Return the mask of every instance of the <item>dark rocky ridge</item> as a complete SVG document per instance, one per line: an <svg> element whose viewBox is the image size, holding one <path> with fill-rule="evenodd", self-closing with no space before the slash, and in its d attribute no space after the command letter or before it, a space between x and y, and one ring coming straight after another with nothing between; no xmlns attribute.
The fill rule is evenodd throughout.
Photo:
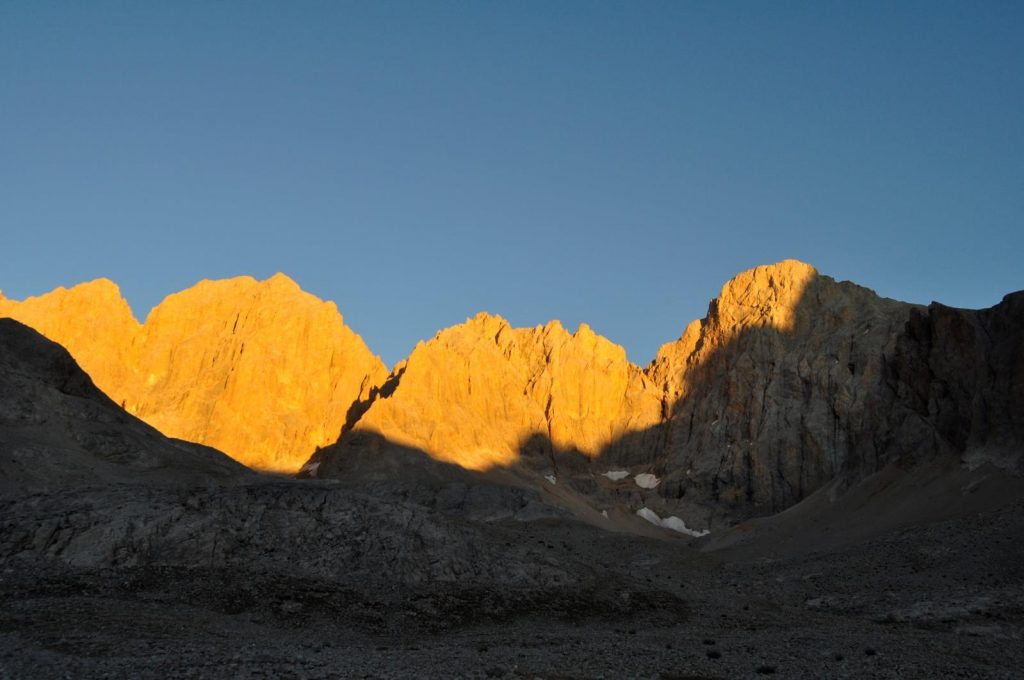
<svg viewBox="0 0 1024 680"><path fill-rule="evenodd" d="M955 309L934 302L926 311L915 309L897 340L895 357L887 365L887 378L898 406L887 428L898 433L906 421L917 421L928 434L916 448L892 435L895 456L923 457L949 452L967 456L973 465L985 459L1019 472L1024 471L1024 344L1024 291L1008 295L993 308L976 311Z"/></svg>
<svg viewBox="0 0 1024 680"><path fill-rule="evenodd" d="M36 492L105 482L181 484L243 479L251 474L246 468L214 449L166 437L132 416L103 394L64 348L14 320L0 318L0 493Z"/></svg>

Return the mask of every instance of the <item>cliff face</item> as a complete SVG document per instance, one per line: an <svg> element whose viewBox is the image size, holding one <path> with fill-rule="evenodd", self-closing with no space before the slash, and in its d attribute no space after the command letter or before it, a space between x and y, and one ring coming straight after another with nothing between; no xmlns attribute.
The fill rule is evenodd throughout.
<svg viewBox="0 0 1024 680"><path fill-rule="evenodd" d="M40 296L18 301L7 299L0 293L0 317L12 318L32 328L71 351L77 362L103 392L110 395L132 380L132 368L128 359L132 342L141 328L116 284L106 279L99 279L66 289L62 287Z"/></svg>
<svg viewBox="0 0 1024 680"><path fill-rule="evenodd" d="M747 272L727 283L705 319L690 326L679 341L664 346L648 370L651 379L664 386L672 406L669 419L661 425L665 444L649 453L665 478L657 490L666 504L688 506L708 522L779 512L835 479L853 481L892 463L905 465L947 454L1019 467L1024 449L1024 340L1024 296L1016 293L989 310L957 310L933 303L929 308L888 300L851 283L839 283L798 262L785 262Z"/></svg>
<svg viewBox="0 0 1024 680"><path fill-rule="evenodd" d="M991 309L975 310L954 309L934 302L926 309L915 309L896 341L893 355L886 365L885 381L890 389L890 400L880 412L885 432L892 434L883 441L887 455L924 457L948 452L965 454L965 462L972 467L989 461L1000 467L1024 472L1024 304L1024 291L1008 295ZM913 437L904 436L907 431L918 435Z"/></svg>
<svg viewBox="0 0 1024 680"><path fill-rule="evenodd" d="M873 432L884 397L886 367L913 306L881 298L867 289L826 278L804 263L789 261L745 272L727 283L704 319L691 325L677 342L663 346L648 371L665 389L672 406L669 419L662 425L666 443L653 456L666 477L659 490L663 498L711 508L726 515L762 514L780 510L797 502L852 465L874 470L882 454L874 447Z"/></svg>
<svg viewBox="0 0 1024 680"><path fill-rule="evenodd" d="M114 285L102 280L19 302L0 300L0 314L21 320L69 349L102 390L132 413L167 435L212 446L254 468L295 473L316 448L335 442L345 422L350 407L384 379L387 370L356 334L346 327L334 304L305 293L291 280L280 274L261 282L245 277L219 281L203 281L191 289L168 297L152 311L145 324L138 324Z"/></svg>
<svg viewBox="0 0 1024 680"><path fill-rule="evenodd" d="M549 456L553 449L577 451L588 456L597 456L608 443L631 429L645 427L657 421L660 414L660 397L637 368L629 363L624 349L605 340L585 325L572 335L557 322L531 329L514 329L501 317L480 313L461 325L439 332L431 341L419 344L406 362L398 366L384 388L342 441L342 445L358 445L361 433L373 432L393 442L424 451L434 458L473 469L512 464L524 448L533 448L536 455Z"/></svg>
<svg viewBox="0 0 1024 680"><path fill-rule="evenodd" d="M345 326L336 306L304 292L288 278L279 274L261 283L247 277L218 281L204 281L186 291L168 297L152 311L132 349L131 361L138 372L139 383L124 396L126 408L167 434L219 448L252 467L294 473L316 448L336 441L351 405L383 380L387 370L357 335Z"/></svg>
<svg viewBox="0 0 1024 680"><path fill-rule="evenodd" d="M593 457L626 432L655 424L661 416L661 394L627 358L624 349L599 336L584 325L571 334L556 321L537 328L512 328L504 319L482 313L462 324L442 331L429 342L418 344L406 362L400 365L340 444L346 450L371 440L364 435L371 432L399 445L421 449L437 459L475 470L512 464L526 448L533 455L549 458L553 450L571 450Z"/></svg>

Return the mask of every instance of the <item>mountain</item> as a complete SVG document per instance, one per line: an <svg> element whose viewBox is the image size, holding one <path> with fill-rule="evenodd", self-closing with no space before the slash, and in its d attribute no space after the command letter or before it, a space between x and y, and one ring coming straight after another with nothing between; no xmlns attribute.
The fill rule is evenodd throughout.
<svg viewBox="0 0 1024 680"><path fill-rule="evenodd" d="M694 533L785 510L835 482L842 489L887 467L946 457L1019 469L1023 445L1022 293L1012 294L989 310L957 310L935 303L927 307L886 299L853 283L836 281L801 262L789 260L741 273L726 283L702 320L691 322L645 369L628 362L624 349L582 325L572 333L556 321L533 328L513 328L503 318L482 313L421 343L390 373L345 324L333 303L318 300L282 274L261 282L247 277L198 284L161 302L140 326L112 282L102 280L18 302L0 299L0 312L23 320L69 348L101 388L132 413L171 436L213 446L258 469L367 481L393 477L408 491L416 480L462 485L451 466L491 475L490 479L552 494L559 503L592 516L618 512Z"/></svg>
<svg viewBox="0 0 1024 680"><path fill-rule="evenodd" d="M0 495L52 490L67 491L69 487L108 482L139 483L201 484L209 480L229 481L246 477L250 472L218 451L191 443L169 439L127 413L100 391L63 348L16 321L0 318Z"/></svg>
<svg viewBox="0 0 1024 680"><path fill-rule="evenodd" d="M345 460L367 449L384 456L389 445L417 448L434 458L474 469L508 468L568 489L593 509L637 511L656 522L667 516L678 527L714 528L784 510L835 480L854 482L886 468L947 455L1019 468L1024 444L1024 335L1024 293L1013 294L988 311L957 310L937 304L925 307L882 298L866 288L832 279L801 262L786 261L744 272L727 283L704 319L691 323L677 341L665 345L645 370L628 363L623 350L584 326L571 335L556 322L532 329L513 329L501 318L482 314L419 345L361 409L362 415L336 445L320 452L312 463L322 477L346 475Z"/></svg>
<svg viewBox="0 0 1024 680"><path fill-rule="evenodd" d="M703 321L691 326L678 342L663 347L648 373L667 387L672 402L671 415L661 427L666 440L656 462L665 477L658 491L666 502L704 508L709 518L720 516L727 520L782 511L837 477L853 482L893 464L906 467L946 455L1020 469L1024 439L1024 293L1011 294L993 308L978 311L953 309L937 303L925 307L887 300L849 282L837 282L800 263L786 262L745 272L727 284Z"/></svg>
<svg viewBox="0 0 1024 680"><path fill-rule="evenodd" d="M742 273L645 369L630 364L621 349L583 326L572 334L557 324L516 330L500 318L482 314L419 345L404 364L337 404L340 440L313 455L303 480L256 474L210 448L166 438L100 392L67 351L16 321L0 318L0 613L0 677L155 677L293 676L492 677L1016 677L1023 663L1024 576L1024 436L1024 292L981 311L901 304L791 261ZM177 417L244 428L286 422L297 374L332 364L328 355L303 356L316 327L289 281L262 282L212 282L170 299L140 327L109 282L21 309L79 342L82 359L142 395L124 405L137 411L161 390L167 415ZM278 401L255 394L236 422L220 405L243 399L242 385L274 391ZM330 323L341 326L334 309L316 301Z"/></svg>
<svg viewBox="0 0 1024 680"><path fill-rule="evenodd" d="M131 382L134 377L129 358L132 342L140 332L140 326L116 284L109 280L101 278L66 289L61 287L41 296L28 298L21 302L5 298L0 292L0 317L11 318L31 327L70 351L84 371L89 374L100 389L120 401L116 391Z"/></svg>
<svg viewBox="0 0 1024 680"><path fill-rule="evenodd" d="M103 279L18 302L0 297L0 314L22 321L68 349L98 386L125 409L170 436L218 448L250 467L281 472L296 472L316 448L334 442L348 418L348 409L387 377L384 365L345 324L335 305L304 292L289 278L280 273L262 282L247 277L205 282L169 297L154 308L143 325L136 322L115 284Z"/></svg>
<svg viewBox="0 0 1024 680"><path fill-rule="evenodd" d="M368 430L398 444L422 449L435 458L471 469L484 469L513 462L539 436L552 446L596 456L610 442L628 432L658 422L661 412L661 397L638 368L627 361L624 349L599 336L584 324L573 334L556 321L534 328L512 328L503 318L482 313L462 324L440 332L429 342L418 344L408 359L399 365L353 426L349 440Z"/></svg>
<svg viewBox="0 0 1024 680"><path fill-rule="evenodd" d="M916 306L881 298L868 289L820 275L813 267L794 260L748 270L726 283L703 320L691 323L678 341L663 346L648 371L653 379L665 387L668 416L659 428L663 443L650 460L664 476L657 492L668 504L680 503L709 524L779 511L798 502L851 465L873 472L888 457L886 451L867 451L880 423L881 392L888 391L885 369Z"/></svg>

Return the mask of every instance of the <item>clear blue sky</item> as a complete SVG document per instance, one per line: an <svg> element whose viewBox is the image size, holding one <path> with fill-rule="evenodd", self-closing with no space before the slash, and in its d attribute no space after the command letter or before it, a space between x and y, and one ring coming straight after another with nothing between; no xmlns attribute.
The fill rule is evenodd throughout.
<svg viewBox="0 0 1024 680"><path fill-rule="evenodd" d="M0 2L0 289L15 298L101 276L117 281L140 318L165 295L207 278L287 272L307 290L336 302L350 325L390 364L406 355L415 342L484 308L523 326L558 318L571 328L584 320L643 363L697 317L727 278L753 265L794 257L898 299L987 307L1024 282L1024 2L501 2L44 2Z"/></svg>

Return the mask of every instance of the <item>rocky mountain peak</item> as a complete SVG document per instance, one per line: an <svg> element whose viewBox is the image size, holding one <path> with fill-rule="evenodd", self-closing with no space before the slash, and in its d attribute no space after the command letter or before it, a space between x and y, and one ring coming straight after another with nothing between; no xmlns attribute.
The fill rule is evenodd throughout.
<svg viewBox="0 0 1024 680"><path fill-rule="evenodd" d="M510 465L520 457L524 447L543 442L541 455L549 455L557 447L596 456L619 432L638 422L650 424L660 413L660 394L644 380L640 369L627 361L624 349L599 336L584 324L572 335L557 320L534 328L513 328L502 317L481 314L446 330L414 349L389 396L374 401L338 446L359 448L367 431L406 447L417 448L440 460L475 469Z"/></svg>
<svg viewBox="0 0 1024 680"><path fill-rule="evenodd" d="M103 391L131 412L168 435L213 446L252 467L285 472L297 471L315 449L336 441L350 406L384 382L386 367L344 323L335 306L301 290L289 277L279 274L262 281L246 276L222 280L205 280L184 291L169 296L151 311L144 325L137 324L115 283L99 280L26 300L0 302L0 315L18 319L68 348Z"/></svg>
<svg viewBox="0 0 1024 680"><path fill-rule="evenodd" d="M796 260L786 260L775 264L756 267L737 275L724 285L719 296L711 305L708 320L726 332L736 332L748 326L768 326L781 330L792 330L797 309L801 302L808 284L819 276L814 267Z"/></svg>

